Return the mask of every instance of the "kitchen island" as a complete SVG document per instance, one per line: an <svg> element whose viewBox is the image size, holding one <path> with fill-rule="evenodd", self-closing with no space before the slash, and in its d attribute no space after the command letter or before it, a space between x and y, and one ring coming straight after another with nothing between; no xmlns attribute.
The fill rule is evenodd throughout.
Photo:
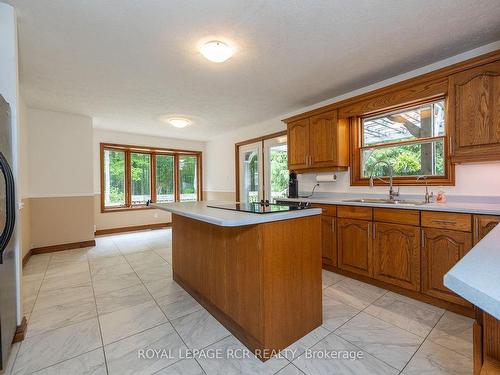
<svg viewBox="0 0 500 375"><path fill-rule="evenodd" d="M208 207L206 202L186 202L179 203L158 204L154 206L172 213L172 259L174 280L188 292L258 357L264 361L322 324L321 239L321 210L313 208L284 212L261 214L232 211Z"/></svg>

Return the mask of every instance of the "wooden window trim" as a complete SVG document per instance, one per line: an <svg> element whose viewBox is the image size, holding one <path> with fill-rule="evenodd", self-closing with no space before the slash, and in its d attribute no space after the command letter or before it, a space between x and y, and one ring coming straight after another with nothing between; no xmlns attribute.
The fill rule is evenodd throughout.
<svg viewBox="0 0 500 375"><path fill-rule="evenodd" d="M202 189L203 185L202 178L202 152L200 151L152 147L106 143L100 143L100 193L101 213L105 213L129 211L134 211L154 209L154 207L143 205L131 205L131 181L130 177L131 173L131 153L138 153L149 154L151 158L150 169L151 202L156 202L156 155L170 155L174 156L174 201L178 203L180 199L179 184L179 155L197 156L197 198L199 201L203 199L203 194ZM125 205L112 207L105 207L104 190L104 150L113 150L125 152Z"/></svg>
<svg viewBox="0 0 500 375"><path fill-rule="evenodd" d="M454 165L451 161L449 150L450 150L449 127L449 105L447 97L439 96L441 97L431 97L407 104L389 108L369 113L370 117L386 113L389 111L402 110L413 107L416 105L433 102L441 99L445 101L445 136L440 136L423 138L412 140L379 145L362 146L363 134L362 119L368 115L350 117L351 155L351 186L369 186L369 178L362 177L361 158L361 154L364 149L370 149L409 144L422 143L427 141L444 140L445 173L444 176L429 176L424 181L423 179L417 180L417 176L395 176L393 179L395 185L402 186L419 186L427 184L431 186L455 186L455 180ZM375 186L384 186L388 184L375 178L373 182Z"/></svg>
<svg viewBox="0 0 500 375"><path fill-rule="evenodd" d="M236 200L238 203L240 194L239 165L239 147L249 144L258 142L262 142L262 146L263 146L264 141L270 139L282 136L287 136L287 131L286 130L277 132L259 137L254 138L239 142L235 143L235 182ZM264 147L262 147L262 151L261 159L264 160ZM288 139L287 142L288 145Z"/></svg>

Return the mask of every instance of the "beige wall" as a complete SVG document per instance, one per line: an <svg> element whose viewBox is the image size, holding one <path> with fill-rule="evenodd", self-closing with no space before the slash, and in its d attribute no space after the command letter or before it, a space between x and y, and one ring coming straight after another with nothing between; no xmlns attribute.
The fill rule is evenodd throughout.
<svg viewBox="0 0 500 375"><path fill-rule="evenodd" d="M93 219L94 215L93 210L93 196L79 196L77 197L55 197L31 198L29 204L31 215L31 237L32 247L39 247L94 240Z"/></svg>
<svg viewBox="0 0 500 375"><path fill-rule="evenodd" d="M94 214L96 229L99 230L117 228L163 223L171 223L171 216L168 212L156 209L152 209L132 211L109 212L101 213L100 198L100 194L96 194L94 197Z"/></svg>
<svg viewBox="0 0 500 375"><path fill-rule="evenodd" d="M30 199L25 198L21 200L23 207L19 212L19 217L18 219L21 224L21 258L23 259L28 253L31 248L31 210Z"/></svg>
<svg viewBox="0 0 500 375"><path fill-rule="evenodd" d="M25 179L29 181L28 186L23 193L24 197L23 220L31 228L23 228L23 238L28 242L23 244L23 250L40 247L94 240L94 214L92 145L92 119L86 116L29 108L28 107L26 119L26 142L28 165L28 172Z"/></svg>

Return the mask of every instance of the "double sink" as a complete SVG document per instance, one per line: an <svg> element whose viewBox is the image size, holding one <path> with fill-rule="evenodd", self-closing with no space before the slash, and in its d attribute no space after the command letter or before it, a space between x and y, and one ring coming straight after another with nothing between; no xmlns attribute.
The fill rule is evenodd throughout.
<svg viewBox="0 0 500 375"><path fill-rule="evenodd" d="M414 206L425 205L426 203L425 201L413 200L400 200L396 199L390 200L392 199L376 198L362 198L358 199L343 200L344 202L361 203L387 204Z"/></svg>

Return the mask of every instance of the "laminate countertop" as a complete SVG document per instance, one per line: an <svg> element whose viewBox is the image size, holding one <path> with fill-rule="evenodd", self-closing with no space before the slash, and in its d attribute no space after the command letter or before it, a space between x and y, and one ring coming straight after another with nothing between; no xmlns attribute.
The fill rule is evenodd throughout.
<svg viewBox="0 0 500 375"><path fill-rule="evenodd" d="M484 311L500 320L500 225L498 225L489 233L464 256L444 277L444 285L470 302Z"/></svg>
<svg viewBox="0 0 500 375"><path fill-rule="evenodd" d="M301 202L307 202L321 204L326 204L352 206L357 206L376 207L402 209L425 211L437 211L450 212L493 215L500 215L500 203L471 202L463 201L453 201L445 203L431 203L418 205L377 203L353 202L348 200L358 199L362 196L350 197L326 197L296 198L279 198L278 201ZM403 197L400 199L416 199L413 197L408 198ZM363 195L363 197L370 197L367 195Z"/></svg>
<svg viewBox="0 0 500 375"><path fill-rule="evenodd" d="M260 214L207 207L207 204L227 203L229 202L210 202L202 201L200 202L186 202L164 203L152 204L153 207L179 215L202 221L219 226L233 227L258 224L277 221L293 219L309 216L320 215L322 209L314 208L282 212Z"/></svg>

